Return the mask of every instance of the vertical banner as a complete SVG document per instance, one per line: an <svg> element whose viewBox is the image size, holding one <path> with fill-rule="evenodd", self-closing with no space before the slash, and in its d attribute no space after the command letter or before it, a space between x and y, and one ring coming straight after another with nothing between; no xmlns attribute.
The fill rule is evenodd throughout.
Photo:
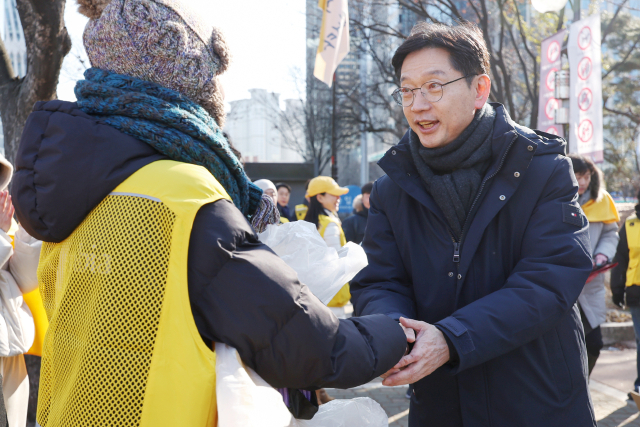
<svg viewBox="0 0 640 427"><path fill-rule="evenodd" d="M601 30L599 13L571 24L568 46L568 51L570 67L570 151L590 157L595 162L603 162L603 122L602 99L601 52Z"/></svg>
<svg viewBox="0 0 640 427"><path fill-rule="evenodd" d="M541 46L540 80L539 89L539 95L538 116L537 129L552 134L564 137L564 130L562 125L555 124L555 110L559 108L561 102L554 97L555 81L556 72L561 69L561 53L562 47L567 30L563 30L542 41Z"/></svg>
<svg viewBox="0 0 640 427"><path fill-rule="evenodd" d="M340 63L347 55L349 51L349 29L348 0L319 0L319 7L323 9L323 17L320 30L319 43L316 59L314 72L314 76L326 84L331 88L334 73Z"/></svg>

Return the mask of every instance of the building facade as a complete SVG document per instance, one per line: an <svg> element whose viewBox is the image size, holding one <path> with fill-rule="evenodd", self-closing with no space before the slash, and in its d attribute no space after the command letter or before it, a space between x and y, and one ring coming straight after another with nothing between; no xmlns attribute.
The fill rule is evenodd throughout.
<svg viewBox="0 0 640 427"><path fill-rule="evenodd" d="M26 75L27 67L27 59L26 46L18 12L16 6L15 0L0 0L0 37L3 41L10 58L14 72L21 77Z"/></svg>
<svg viewBox="0 0 640 427"><path fill-rule="evenodd" d="M287 163L304 161L298 146L304 147L304 130L300 116L302 112L301 100L285 100L285 110L280 109L279 94L269 92L263 89L249 89L252 98L230 102L231 108L227 116L226 123L224 129L235 147L242 153L242 158L245 163L266 162Z"/></svg>
<svg viewBox="0 0 640 427"><path fill-rule="evenodd" d="M25 76L27 71L27 56L25 40L16 5L15 0L0 0L0 35L8 54L15 74L20 77ZM4 136L2 130L2 124L0 120L0 153L4 156Z"/></svg>

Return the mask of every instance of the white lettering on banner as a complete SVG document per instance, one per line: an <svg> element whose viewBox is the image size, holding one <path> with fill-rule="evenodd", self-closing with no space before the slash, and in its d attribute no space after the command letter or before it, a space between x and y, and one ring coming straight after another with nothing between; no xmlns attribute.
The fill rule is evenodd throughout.
<svg viewBox="0 0 640 427"><path fill-rule="evenodd" d="M571 24L568 46L568 51L570 67L570 122L569 151L587 156L598 163L603 161L602 83L601 74L601 30L599 13Z"/></svg>
<svg viewBox="0 0 640 427"><path fill-rule="evenodd" d="M345 58L349 51L349 27L348 0L320 0L319 5L323 10L323 18L320 30L320 40L316 57L314 76L331 87L334 73L341 61Z"/></svg>
<svg viewBox="0 0 640 427"><path fill-rule="evenodd" d="M548 133L560 136L564 136L564 130L562 126L555 124L555 111L560 105L559 101L554 97L555 81L556 72L561 68L561 47L567 31L563 30L542 41L541 48L540 82L537 129Z"/></svg>

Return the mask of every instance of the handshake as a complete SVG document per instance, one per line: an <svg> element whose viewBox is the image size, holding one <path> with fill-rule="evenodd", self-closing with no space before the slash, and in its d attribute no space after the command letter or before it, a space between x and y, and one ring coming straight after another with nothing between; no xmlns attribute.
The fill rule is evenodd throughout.
<svg viewBox="0 0 640 427"><path fill-rule="evenodd" d="M386 386L395 386L412 384L427 376L449 361L450 357L449 350L446 340L442 332L434 326L425 322L408 319L400 317L400 324L406 335L408 343L414 343L410 353L408 345L404 356L400 360L394 367L381 376L384 380L382 385Z"/></svg>

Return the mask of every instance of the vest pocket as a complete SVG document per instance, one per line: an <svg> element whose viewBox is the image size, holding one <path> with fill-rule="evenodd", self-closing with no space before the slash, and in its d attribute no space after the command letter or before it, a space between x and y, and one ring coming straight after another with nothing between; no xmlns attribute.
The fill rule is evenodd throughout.
<svg viewBox="0 0 640 427"><path fill-rule="evenodd" d="M562 346L555 327L543 336L547 352L548 359L558 395L559 400L562 401L566 399L570 396L572 389L572 380L568 365L567 365Z"/></svg>

